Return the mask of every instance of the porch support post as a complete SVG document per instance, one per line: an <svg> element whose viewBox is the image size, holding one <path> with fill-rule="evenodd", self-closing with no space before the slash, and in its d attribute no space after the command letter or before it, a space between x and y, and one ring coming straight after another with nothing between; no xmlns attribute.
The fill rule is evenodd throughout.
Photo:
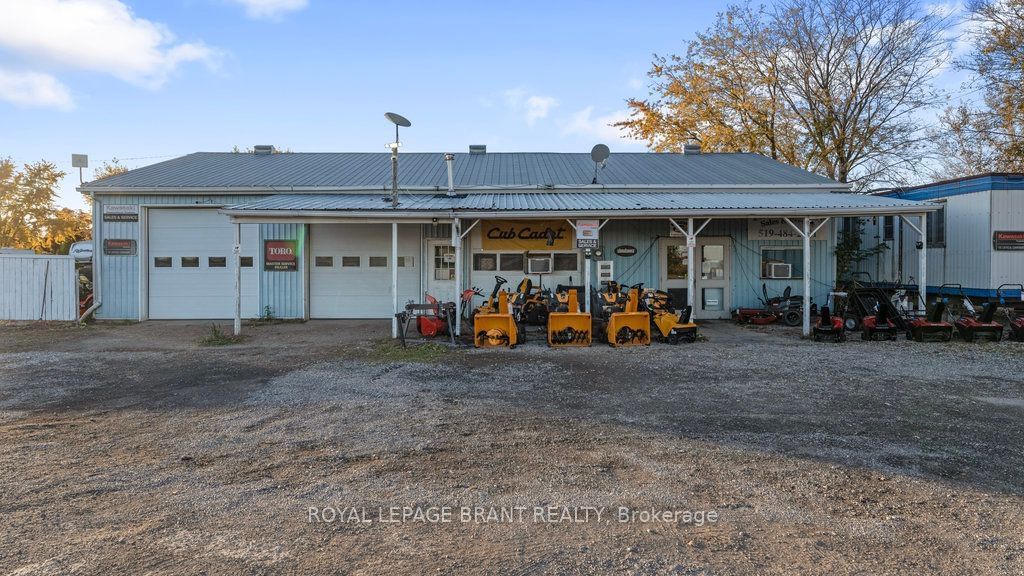
<svg viewBox="0 0 1024 576"><path fill-rule="evenodd" d="M919 252L919 294L921 310L923 313L927 313L927 248L928 243L927 230L927 213L920 213L920 225L921 249Z"/></svg>
<svg viewBox="0 0 1024 576"><path fill-rule="evenodd" d="M695 276L694 272L695 268L695 257L696 239L693 234L694 228L694 218L689 217L686 232L687 247L688 251L687 280L687 291L688 305L691 311L691 319L696 319L695 294Z"/></svg>
<svg viewBox="0 0 1024 576"><path fill-rule="evenodd" d="M398 338L398 324L397 315L399 310L398 295L398 222L392 222L392 242L391 265L392 271L391 288L393 304L392 325L392 338Z"/></svg>
<svg viewBox="0 0 1024 576"><path fill-rule="evenodd" d="M461 222L459 218L453 220L451 227L452 239L455 260L454 267L455 271L454 290L453 300L456 306L455 313L455 336L461 336L461 303L462 281L462 245Z"/></svg>
<svg viewBox="0 0 1024 576"><path fill-rule="evenodd" d="M233 251L234 273L234 314L233 333L236 337L241 334L241 282L240 259L240 246L241 242L240 223L235 222L234 227L234 242Z"/></svg>
<svg viewBox="0 0 1024 576"><path fill-rule="evenodd" d="M806 217L803 220L803 315L803 323L802 330L805 337L810 335L810 326L811 274L811 241L812 233L810 229L810 218Z"/></svg>

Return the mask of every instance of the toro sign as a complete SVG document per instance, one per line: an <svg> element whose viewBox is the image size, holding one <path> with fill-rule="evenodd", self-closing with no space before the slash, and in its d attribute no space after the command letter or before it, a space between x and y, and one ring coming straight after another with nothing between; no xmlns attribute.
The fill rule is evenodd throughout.
<svg viewBox="0 0 1024 576"><path fill-rule="evenodd" d="M297 253L295 240L264 240L264 270L269 271L297 271Z"/></svg>

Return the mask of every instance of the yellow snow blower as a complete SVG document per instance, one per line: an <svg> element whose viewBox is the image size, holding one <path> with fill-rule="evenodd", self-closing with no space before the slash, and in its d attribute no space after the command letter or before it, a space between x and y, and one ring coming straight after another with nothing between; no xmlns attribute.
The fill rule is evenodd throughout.
<svg viewBox="0 0 1024 576"><path fill-rule="evenodd" d="M473 321L474 340L475 346L479 348L492 347L505 347L514 348L519 341L517 324L509 311L508 292L502 291L498 293L497 308L495 312L487 311L481 311L475 314Z"/></svg>
<svg viewBox="0 0 1024 576"><path fill-rule="evenodd" d="M569 289L566 293L557 293L555 297L558 303L557 310L549 313L547 319L548 345L552 347L570 347L574 346L583 347L590 346L592 339L591 335L592 327L591 314L580 312L576 289Z"/></svg>
<svg viewBox="0 0 1024 576"><path fill-rule="evenodd" d="M614 347L640 345L651 345L650 330L651 318L648 312L638 311L640 296L641 285L636 285L630 288L623 312L614 312L609 315L606 332L608 343Z"/></svg>

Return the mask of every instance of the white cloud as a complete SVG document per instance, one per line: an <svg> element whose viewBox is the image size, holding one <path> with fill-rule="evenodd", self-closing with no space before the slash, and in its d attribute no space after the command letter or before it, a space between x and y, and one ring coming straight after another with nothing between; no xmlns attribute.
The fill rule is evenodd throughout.
<svg viewBox="0 0 1024 576"><path fill-rule="evenodd" d="M617 110L604 115L594 116L594 106L589 106L571 115L567 120L560 123L563 135L577 135L594 137L600 140L631 140L624 131L611 125L629 118L629 110Z"/></svg>
<svg viewBox="0 0 1024 576"><path fill-rule="evenodd" d="M219 52L201 42L177 42L174 36L164 25L138 17L120 0L0 0L0 45L37 64L109 74L130 83L154 89L162 86L179 66L188 62L200 62L214 68Z"/></svg>
<svg viewBox="0 0 1024 576"><path fill-rule="evenodd" d="M33 72L23 72L7 70L0 68L0 99L25 107L51 107L64 110L68 110L74 107L69 89L56 78L48 74Z"/></svg>
<svg viewBox="0 0 1024 576"><path fill-rule="evenodd" d="M244 7L247 15L251 18L260 19L272 19L277 18L286 13L303 9L308 5L307 0L229 0Z"/></svg>
<svg viewBox="0 0 1024 576"><path fill-rule="evenodd" d="M526 122L529 126L533 126L537 120L548 117L551 109L558 106L558 100L552 96L534 95L528 94L526 90L521 88L516 88L507 90L503 94L504 100L509 109L517 113L522 114Z"/></svg>

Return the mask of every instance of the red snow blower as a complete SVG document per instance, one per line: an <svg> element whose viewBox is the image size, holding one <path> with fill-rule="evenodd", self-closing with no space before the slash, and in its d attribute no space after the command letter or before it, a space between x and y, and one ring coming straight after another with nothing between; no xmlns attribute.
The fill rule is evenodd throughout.
<svg viewBox="0 0 1024 576"><path fill-rule="evenodd" d="M956 285L960 292L964 307L964 313L954 323L960 338L966 342L997 342L1002 339L1003 325L994 321L994 316L999 306L998 301L984 303L980 316L969 297L964 293L961 285Z"/></svg>
<svg viewBox="0 0 1024 576"><path fill-rule="evenodd" d="M880 302L875 315L864 317L861 322L862 330L862 339L868 341L896 340L898 333L898 328L891 318L890 307Z"/></svg>
<svg viewBox="0 0 1024 576"><path fill-rule="evenodd" d="M847 295L845 292L830 292L834 308L830 309L827 305L821 307L819 317L813 328L813 337L815 341L819 341L830 340L837 343L847 341L847 336L844 321L844 316L837 303L837 297L844 297L844 302ZM831 312L835 310L835 315Z"/></svg>
<svg viewBox="0 0 1024 576"><path fill-rule="evenodd" d="M935 303L930 311L924 316L915 317L908 322L907 339L919 342L948 342L952 339L953 331L953 325L943 320L947 306L947 301L940 290L939 298Z"/></svg>

